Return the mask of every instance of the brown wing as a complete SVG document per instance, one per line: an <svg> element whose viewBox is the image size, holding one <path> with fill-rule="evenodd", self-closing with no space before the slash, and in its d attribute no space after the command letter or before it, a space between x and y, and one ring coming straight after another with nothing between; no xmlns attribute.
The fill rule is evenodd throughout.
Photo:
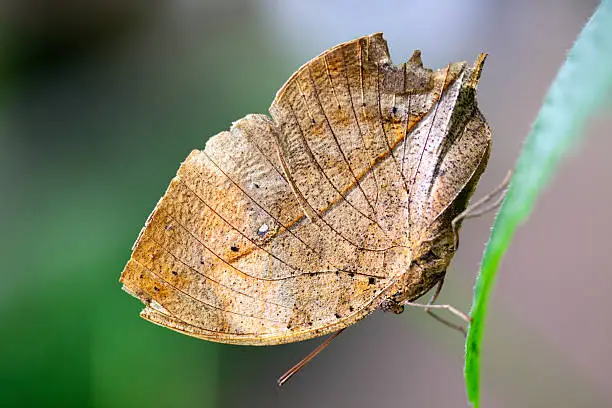
<svg viewBox="0 0 612 408"><path fill-rule="evenodd" d="M409 223L410 242L413 250L422 243L438 237L451 229L450 221L457 215L456 210L462 211L465 207L488 160L491 136L486 120L476 105L475 92L486 54L482 54L474 66L462 70L430 113L419 122L411 132L411 141L407 158L409 194L408 203L410 208ZM460 204L456 202L460 194L464 194L464 202ZM456 211L448 215L449 208Z"/></svg>
<svg viewBox="0 0 612 408"><path fill-rule="evenodd" d="M456 64L435 73L423 68L417 52L407 65L391 67L386 44L379 33L336 46L301 67L280 90L270 109L273 120L263 115L250 115L233 124L232 128L211 138L203 151L195 150L186 159L147 222L133 248L133 253L120 278L126 290L147 304L141 315L150 321L193 336L219 342L260 345L292 342L322 335L350 325L376 308L379 295L409 266L410 255L407 238L410 131L433 108L445 88L456 79L464 65Z"/></svg>

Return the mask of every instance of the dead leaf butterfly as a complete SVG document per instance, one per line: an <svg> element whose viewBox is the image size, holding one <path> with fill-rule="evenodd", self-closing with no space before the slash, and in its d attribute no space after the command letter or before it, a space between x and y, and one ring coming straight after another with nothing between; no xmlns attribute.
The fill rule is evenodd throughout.
<svg viewBox="0 0 612 408"><path fill-rule="evenodd" d="M419 50L404 65L392 65L385 40L380 32L335 46L302 66L279 90L269 110L270 115L252 114L235 122L230 129L211 137L203 150L191 151L143 227L120 279L125 290L145 303L140 316L154 323L191 336L217 342L247 345L272 345L299 341L340 331L379 308L395 312L441 283L457 245L456 232L469 200L487 164L491 144L489 127L477 106L475 94L485 55L481 55L473 67L461 61L434 71L423 67Z"/></svg>

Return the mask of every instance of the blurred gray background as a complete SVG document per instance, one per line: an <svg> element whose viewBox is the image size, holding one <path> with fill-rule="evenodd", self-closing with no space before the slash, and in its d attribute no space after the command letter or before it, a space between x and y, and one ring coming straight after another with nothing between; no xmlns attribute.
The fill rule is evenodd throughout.
<svg viewBox="0 0 612 408"><path fill-rule="evenodd" d="M490 164L474 197L479 198L498 185L514 162L549 85L577 34L597 5L597 1L407 1L403 2L309 1L72 1L7 0L0 2L0 250L2 261L0 291L0 397L3 406L147 407L377 407L466 407L463 380L463 338L416 309L398 316L375 313L347 331L280 391L275 379L314 348L322 339L284 346L257 348L212 344L159 328L139 318L140 302L121 292L118 278L142 224L186 155L246 113L266 111L277 89L303 63L334 44L383 30L395 63L407 60L415 48L423 49L424 65L437 68L458 60L473 61L482 50L490 53L480 84L478 101L493 130L494 144ZM590 122L587 139L563 165L505 257L490 307L483 350L483 401L485 407L612 407L612 323L609 299L612 292L611 244L612 216L610 110ZM441 301L469 311L475 278L492 221L491 215L463 223L461 246L450 269Z"/></svg>

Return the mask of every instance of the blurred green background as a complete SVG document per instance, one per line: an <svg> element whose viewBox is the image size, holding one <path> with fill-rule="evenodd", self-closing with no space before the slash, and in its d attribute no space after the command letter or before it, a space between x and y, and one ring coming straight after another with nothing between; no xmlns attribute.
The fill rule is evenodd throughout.
<svg viewBox="0 0 612 408"><path fill-rule="evenodd" d="M283 389L276 388L275 379L321 341L262 348L219 345L183 336L139 319L140 303L121 291L118 279L139 230L186 154L245 114L266 111L277 89L301 64L332 45L377 31L384 31L394 62L405 61L416 47L422 49L425 64L436 68L457 60L472 60L483 50L490 53L480 85L479 101L494 133L493 155L476 197L481 196L498 184L512 165L549 84L578 32L598 3L594 1L431 1L362 3L353 1L129 1L7 0L0 3L0 251L2 262L0 288L0 406L159 407L466 406L462 375L463 339L415 309L398 317L377 313L349 330ZM484 345L483 401L489 407L612 406L612 320L608 315L612 276L607 256L611 250L609 209L612 204L610 117L600 117L588 130L594 135L571 163L567 163L539 204L530 223L521 230L501 270ZM449 273L442 300L468 311L475 274L492 218L485 217L464 224L460 249Z"/></svg>

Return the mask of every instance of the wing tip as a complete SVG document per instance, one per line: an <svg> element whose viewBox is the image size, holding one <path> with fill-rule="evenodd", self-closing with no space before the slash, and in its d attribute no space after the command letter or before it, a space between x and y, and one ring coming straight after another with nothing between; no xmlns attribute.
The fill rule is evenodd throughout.
<svg viewBox="0 0 612 408"><path fill-rule="evenodd" d="M470 79L469 86L476 89L488 54L486 53L481 53L476 60L473 67L473 71Z"/></svg>
<svg viewBox="0 0 612 408"><path fill-rule="evenodd" d="M358 37L353 39L336 45L323 51L315 57L308 60L297 69L278 90L269 110L273 120L275 116L276 106L294 79L304 71L312 63L320 58L356 43L366 42L366 47L365 54L367 58L373 61L377 64L391 64L391 60L387 43L383 36L383 32L376 32L371 34Z"/></svg>

